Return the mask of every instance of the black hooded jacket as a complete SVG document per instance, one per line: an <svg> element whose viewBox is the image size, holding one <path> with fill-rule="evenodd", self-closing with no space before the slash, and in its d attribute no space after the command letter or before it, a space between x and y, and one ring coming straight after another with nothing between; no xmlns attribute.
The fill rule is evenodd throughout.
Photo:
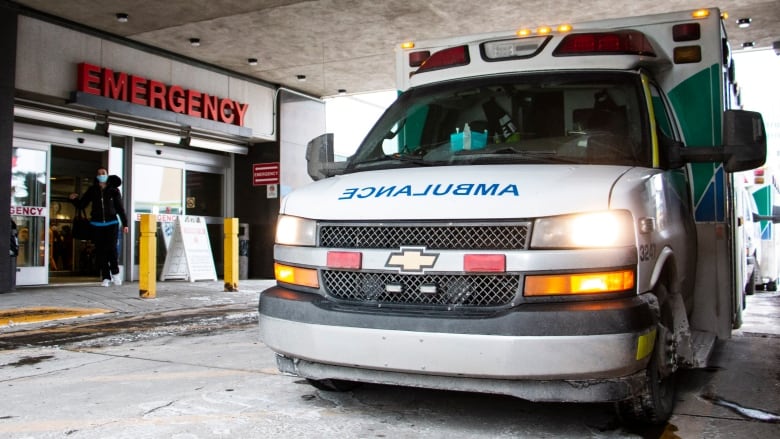
<svg viewBox="0 0 780 439"><path fill-rule="evenodd" d="M110 222L116 220L118 214L122 226L128 226L126 214L124 209L120 190L118 189L122 182L120 177L114 175L110 175L107 180L106 187L102 190L96 178L92 186L89 187L82 197L71 201L77 208L84 209L91 203L92 207L91 211L90 220L97 223Z"/></svg>

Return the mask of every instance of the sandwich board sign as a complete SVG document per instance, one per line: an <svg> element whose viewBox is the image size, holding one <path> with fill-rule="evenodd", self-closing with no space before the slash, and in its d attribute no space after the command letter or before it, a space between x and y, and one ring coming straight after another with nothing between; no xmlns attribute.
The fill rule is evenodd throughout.
<svg viewBox="0 0 780 439"><path fill-rule="evenodd" d="M194 216L179 216L176 220L172 237L167 252L160 280L179 279L188 280L192 282L199 280L217 280L216 270L204 217Z"/></svg>

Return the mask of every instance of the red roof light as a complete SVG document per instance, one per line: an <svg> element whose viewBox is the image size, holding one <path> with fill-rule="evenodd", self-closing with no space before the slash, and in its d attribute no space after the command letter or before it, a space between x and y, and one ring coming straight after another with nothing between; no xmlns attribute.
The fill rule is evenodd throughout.
<svg viewBox="0 0 780 439"><path fill-rule="evenodd" d="M470 60L468 53L468 46L463 45L449 48L434 53L426 60L425 60L417 71L412 73L415 74L438 69L465 65L469 64Z"/></svg>
<svg viewBox="0 0 780 439"><path fill-rule="evenodd" d="M626 54L652 56L656 56L654 49L645 35L641 32L630 30L621 31L592 33L573 34L567 35L554 51L552 56L600 55L598 54Z"/></svg>

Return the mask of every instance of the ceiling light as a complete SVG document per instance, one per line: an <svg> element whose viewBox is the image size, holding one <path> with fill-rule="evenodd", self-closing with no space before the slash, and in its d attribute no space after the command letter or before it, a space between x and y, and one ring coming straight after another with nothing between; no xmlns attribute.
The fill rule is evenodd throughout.
<svg viewBox="0 0 780 439"><path fill-rule="evenodd" d="M249 58L248 57L247 62L250 66L254 66L258 65L258 59L256 58Z"/></svg>
<svg viewBox="0 0 780 439"><path fill-rule="evenodd" d="M750 26L752 21L752 19L750 18L741 18L737 20L737 24L739 28L746 28Z"/></svg>
<svg viewBox="0 0 780 439"><path fill-rule="evenodd" d="M121 135L158 141L166 143L179 144L182 139L177 135L170 134L154 131L131 127L110 123L108 127L108 133L116 135Z"/></svg>
<svg viewBox="0 0 780 439"><path fill-rule="evenodd" d="M121 23L125 23L128 22L129 18L128 14L124 13L117 13L116 16L116 20Z"/></svg>
<svg viewBox="0 0 780 439"><path fill-rule="evenodd" d="M305 82L306 80L306 75L296 75L297 80L301 82Z"/></svg>
<svg viewBox="0 0 780 439"><path fill-rule="evenodd" d="M94 130L97 125L97 121L82 118L32 109L19 107L14 107L14 116L24 118L32 119L84 129Z"/></svg>
<svg viewBox="0 0 780 439"><path fill-rule="evenodd" d="M193 137L190 140L189 146L194 147L215 150L225 152L240 154L246 155L248 152L248 148L244 146L202 139Z"/></svg>
<svg viewBox="0 0 780 439"><path fill-rule="evenodd" d="M192 47L199 47L201 44L201 42L199 38L190 38L189 41Z"/></svg>
<svg viewBox="0 0 780 439"><path fill-rule="evenodd" d="M756 47L755 46L755 42L752 41L748 42L744 42L742 45L742 47L747 49Z"/></svg>

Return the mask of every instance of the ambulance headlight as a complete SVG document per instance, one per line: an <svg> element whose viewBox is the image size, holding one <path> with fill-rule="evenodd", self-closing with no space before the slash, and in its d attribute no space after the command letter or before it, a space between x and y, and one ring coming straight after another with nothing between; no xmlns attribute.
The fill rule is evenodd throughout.
<svg viewBox="0 0 780 439"><path fill-rule="evenodd" d="M293 216L284 215L280 215L277 222L276 237L276 244L300 246L314 246L316 243L316 221Z"/></svg>
<svg viewBox="0 0 780 439"><path fill-rule="evenodd" d="M635 244L635 240L631 213L624 210L611 211L597 212L541 218L535 221L531 242L531 248L597 248L631 246Z"/></svg>

